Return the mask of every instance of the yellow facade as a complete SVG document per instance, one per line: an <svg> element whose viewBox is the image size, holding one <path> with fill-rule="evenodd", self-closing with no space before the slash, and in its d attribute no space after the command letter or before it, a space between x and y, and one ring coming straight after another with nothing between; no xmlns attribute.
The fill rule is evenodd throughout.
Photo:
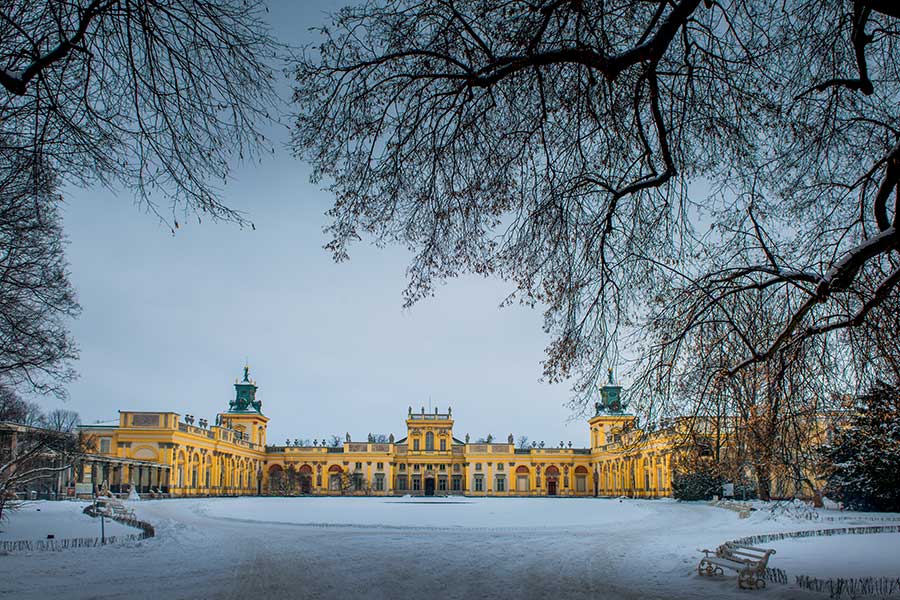
<svg viewBox="0 0 900 600"><path fill-rule="evenodd" d="M407 411L406 436L398 440L357 442L348 438L339 447L266 445L267 420L255 398L256 386L245 369L243 382L236 382L237 397L228 411L218 414L214 425L170 412L121 412L118 426L87 426L82 429L96 440L93 487L105 486L115 492L133 483L143 492L185 496L268 494L354 495L430 495L461 494L477 496L613 496L659 497L671 495L671 473L675 436L670 430L648 435L634 428L635 416L600 409L590 421L590 448L542 447L516 448L511 434L505 443L474 443L454 437L452 412Z"/></svg>

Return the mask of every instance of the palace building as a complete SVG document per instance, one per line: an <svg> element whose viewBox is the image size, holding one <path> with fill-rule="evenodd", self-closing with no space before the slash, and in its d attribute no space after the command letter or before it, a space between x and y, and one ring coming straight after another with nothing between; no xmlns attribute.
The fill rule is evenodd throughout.
<svg viewBox="0 0 900 600"><path fill-rule="evenodd" d="M268 445L266 434L268 421L256 396L258 388L245 366L242 381L235 381L235 398L213 423L174 413L120 411L119 424L112 426L88 425L81 428L92 439L95 452L86 459L75 488L79 496L105 491L122 493L135 485L139 492L152 495L188 496L270 494L354 495L596 496L669 497L677 426L647 434L637 429L635 416L627 413L620 386L613 382L611 370L608 383L603 386L595 415L589 421L590 447L515 447L512 434L505 442L478 443L455 437L452 411L406 411L406 435L400 439L354 441L349 437L337 447L316 442L307 446Z"/></svg>

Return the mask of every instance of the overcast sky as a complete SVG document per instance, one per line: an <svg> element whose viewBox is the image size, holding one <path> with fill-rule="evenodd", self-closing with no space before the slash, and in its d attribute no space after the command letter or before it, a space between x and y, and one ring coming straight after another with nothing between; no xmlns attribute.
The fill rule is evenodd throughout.
<svg viewBox="0 0 900 600"><path fill-rule="evenodd" d="M226 224L187 222L174 237L166 226L136 206L131 195L99 189L69 189L64 213L71 276L84 312L72 329L81 349L80 379L71 386L67 406L79 412L86 423L117 418L117 410L168 410L212 419L234 395L233 384L247 357L265 414L270 418L269 441L282 443L286 437L314 438L350 432L354 439L364 439L369 432L403 434L407 406L453 406L456 436L522 435L551 444L571 440L578 446L588 443L587 426L563 405L569 400L569 386L540 383L542 354L550 338L543 333L541 311L519 307L497 308L512 286L503 282L472 277L449 281L434 297L404 311L402 299L408 255L402 248L378 249L364 242L354 247L350 261L336 265L323 247L330 195L308 182L308 167L283 150L257 165L240 165L223 193L226 205L245 211L256 226L255 231ZM278 35L290 43L302 43L309 27L323 23L323 13L344 3L272 1L270 15ZM272 137L282 146L288 141L285 131L273 130ZM59 403L45 398L40 401L49 409Z"/></svg>

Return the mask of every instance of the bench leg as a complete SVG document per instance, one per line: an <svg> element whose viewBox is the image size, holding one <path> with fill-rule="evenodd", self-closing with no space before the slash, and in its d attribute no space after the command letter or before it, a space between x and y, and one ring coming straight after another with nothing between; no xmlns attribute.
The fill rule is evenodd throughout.
<svg viewBox="0 0 900 600"><path fill-rule="evenodd" d="M738 584L741 589L764 589L766 586L766 582L762 577L758 577L756 573L752 572L741 572L738 576Z"/></svg>
<svg viewBox="0 0 900 600"><path fill-rule="evenodd" d="M700 562L698 565L698 575L702 576L703 575L711 576L718 575L723 575L724 573L723 569L715 564L711 563L704 558Z"/></svg>

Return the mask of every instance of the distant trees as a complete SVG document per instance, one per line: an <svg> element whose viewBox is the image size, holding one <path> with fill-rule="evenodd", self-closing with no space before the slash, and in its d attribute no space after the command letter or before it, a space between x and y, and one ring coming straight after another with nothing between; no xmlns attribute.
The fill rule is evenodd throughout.
<svg viewBox="0 0 900 600"><path fill-rule="evenodd" d="M675 369L698 348L688 339L701 329L717 327L733 342L724 361L700 383L706 386L749 367L795 355L805 343L878 324L900 281L900 124L895 99L900 91L900 9L888 2L808 0L741 2L619 0L615 2L368 0L337 12L296 66L294 147L334 195L330 248L337 260L348 258L349 246L364 235L381 243L399 243L414 250L406 299L409 304L432 293L435 281L468 272L509 279L515 290L509 300L545 306L545 327L555 335L547 350L545 376L553 381L577 374L576 390L583 408L606 367L617 360L617 337L626 333L643 354L658 359L638 374L647 388L656 374L657 393L672 396L671 382L658 374ZM758 330L738 313L761 302L771 325ZM852 345L850 352L869 352L870 346Z"/></svg>
<svg viewBox="0 0 900 600"><path fill-rule="evenodd" d="M523 435L518 438L516 447L519 449L527 449L529 446L529 438Z"/></svg>
<svg viewBox="0 0 900 600"><path fill-rule="evenodd" d="M75 411L57 409L46 415L41 414L36 405L20 399L14 390L0 384L0 421L9 422L0 429L0 521L5 517L4 513L19 506L17 492L39 483L52 489L54 480L72 468L73 461L93 447L93 441L76 430L81 418Z"/></svg>
<svg viewBox="0 0 900 600"><path fill-rule="evenodd" d="M43 416L41 409L36 403L24 400L15 390L7 385L0 383L0 421L4 421L33 426L37 426L41 423Z"/></svg>
<svg viewBox="0 0 900 600"><path fill-rule="evenodd" d="M54 409L45 416L43 420L44 427L53 431L65 433L73 433L81 423L80 416L77 412L65 409Z"/></svg>
<svg viewBox="0 0 900 600"><path fill-rule="evenodd" d="M12 388L0 383L0 421L4 421L33 427L37 427L63 433L74 433L81 422L80 415L75 411L64 409L55 409L45 414L36 403L25 400Z"/></svg>
<svg viewBox="0 0 900 600"><path fill-rule="evenodd" d="M846 507L856 510L900 511L900 404L900 388L883 382L877 382L867 394L860 395L852 406L847 426L834 428L833 439L823 448L822 461L827 480L827 494L843 502Z"/></svg>

